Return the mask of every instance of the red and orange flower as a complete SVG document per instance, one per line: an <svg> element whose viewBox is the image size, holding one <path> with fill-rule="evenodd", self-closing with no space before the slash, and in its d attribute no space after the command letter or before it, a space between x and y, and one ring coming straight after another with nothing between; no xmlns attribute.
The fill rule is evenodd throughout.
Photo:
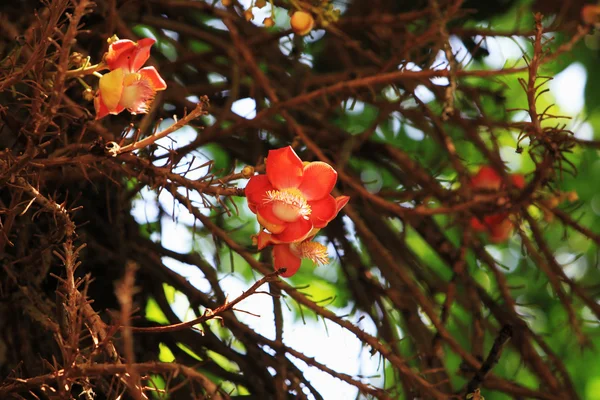
<svg viewBox="0 0 600 400"><path fill-rule="evenodd" d="M266 175L257 175L250 178L245 190L250 210L256 214L259 223L272 234L273 240L283 243L290 243L302 241L311 235L315 235L315 229L323 228L333 219L349 200L349 196L342 196L335 198L330 194L337 180L337 172L328 164L321 162L311 162L303 163L290 146L283 148L269 151L266 163Z"/></svg>
<svg viewBox="0 0 600 400"><path fill-rule="evenodd" d="M97 120L109 114L115 115L127 109L134 114L147 112L150 104L154 98L157 91L166 90L166 83L154 67L142 67L149 57L151 47L156 41L150 38L140 39L137 43L130 40L117 40L110 45L104 61L111 71L100 78L99 89L94 100Z"/></svg>
<svg viewBox="0 0 600 400"><path fill-rule="evenodd" d="M266 163L266 174L251 177L245 190L250 210L256 214L259 223L266 231L262 229L256 237L258 248L262 249L269 245L273 246L274 266L276 270L285 268L286 272L281 275L288 278L297 272L303 258L309 259L318 264L327 264L329 260L326 247L318 242L313 242L312 238L334 218L350 199L347 195L335 198L330 194L337 180L337 172L328 164L321 162L302 162L292 148L288 147L269 151Z"/></svg>
<svg viewBox="0 0 600 400"><path fill-rule="evenodd" d="M510 236L514 227L513 221L511 221L507 212L503 212L484 216L483 218L473 217L470 222L471 227L476 231L481 232L486 232L489 236L491 242L498 243L506 241ZM474 189L488 192L504 190L505 186L501 176L491 167L487 166L482 166L476 175L471 178L470 185ZM522 189L525 185L525 181L523 176L519 174L514 174L509 176L512 183L516 188Z"/></svg>
<svg viewBox="0 0 600 400"><path fill-rule="evenodd" d="M282 243L273 239L272 235L262 230L257 236L257 246L260 251L268 245L273 245L273 262L275 270L286 269L280 276L289 277L295 274L300 267L302 259L308 259L318 265L325 265L329 263L327 247L320 243L312 241L312 236L301 242L289 243Z"/></svg>

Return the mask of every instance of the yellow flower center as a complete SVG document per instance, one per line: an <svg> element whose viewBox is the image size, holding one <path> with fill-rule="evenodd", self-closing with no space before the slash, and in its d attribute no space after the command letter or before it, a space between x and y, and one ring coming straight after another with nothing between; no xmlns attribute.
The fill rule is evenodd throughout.
<svg viewBox="0 0 600 400"><path fill-rule="evenodd" d="M273 206L272 209L275 216L285 222L293 222L300 218L308 219L308 217L311 213L311 208L301 191L296 188L287 188L282 190L274 190L266 192L266 202L273 202Z"/></svg>
<svg viewBox="0 0 600 400"><path fill-rule="evenodd" d="M328 254L327 247L318 242L306 241L305 242L292 244L292 248L293 248L300 258L305 258L310 260L318 265L325 265L329 263L329 259Z"/></svg>

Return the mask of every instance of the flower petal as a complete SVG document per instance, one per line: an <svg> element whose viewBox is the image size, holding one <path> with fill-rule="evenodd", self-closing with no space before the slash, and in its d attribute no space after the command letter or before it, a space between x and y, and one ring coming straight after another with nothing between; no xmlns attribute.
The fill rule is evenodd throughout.
<svg viewBox="0 0 600 400"><path fill-rule="evenodd" d="M280 233L274 234L273 238L281 242L286 243L290 243L304 240L309 235L313 228L313 225L311 221L301 218L296 221L291 223L287 223L285 229Z"/></svg>
<svg viewBox="0 0 600 400"><path fill-rule="evenodd" d="M336 203L336 216L343 207L349 202L350 198L349 196L340 196L336 198L335 197Z"/></svg>
<svg viewBox="0 0 600 400"><path fill-rule="evenodd" d="M526 184L525 181L524 176L520 174L514 174L510 176L512 183L515 187L516 187L520 189L524 188Z"/></svg>
<svg viewBox="0 0 600 400"><path fill-rule="evenodd" d="M284 221L279 220L273 213L271 204L263 206L258 206L257 211L257 219L260 225L262 226L272 233L276 234L282 232L286 229L287 225Z"/></svg>
<svg viewBox="0 0 600 400"><path fill-rule="evenodd" d="M330 194L337 180L337 172L329 165L323 162L312 162L304 167L302 181L298 187L307 200L319 200Z"/></svg>
<svg viewBox="0 0 600 400"><path fill-rule="evenodd" d="M141 74L142 78L150 82L154 90L157 91L165 90L167 87L166 83L155 68L155 67L150 66L148 67L141 68L138 72Z"/></svg>
<svg viewBox="0 0 600 400"><path fill-rule="evenodd" d="M486 189L491 190L499 190L502 185L502 179L496 171L492 167L486 166L482 166L476 175L472 177L471 182L471 186L474 188Z"/></svg>
<svg viewBox="0 0 600 400"><path fill-rule="evenodd" d="M256 242L258 250L262 250L263 249L267 246L273 244L272 237L272 235L263 230L262 230L254 237L256 240Z"/></svg>
<svg viewBox="0 0 600 400"><path fill-rule="evenodd" d="M274 189L266 175L255 175L250 178L245 188L245 192L249 206L252 211L252 206L256 207L257 206L265 203L266 197L266 192Z"/></svg>
<svg viewBox="0 0 600 400"><path fill-rule="evenodd" d="M266 173L269 180L274 187L279 190L287 188L297 188L300 184L302 180L303 168L303 163L290 146L288 146L283 148L269 151L266 163Z"/></svg>
<svg viewBox="0 0 600 400"><path fill-rule="evenodd" d="M130 61L130 65L131 71L138 71L145 63L148 59L150 55L150 50L153 45L156 41L150 38L144 38L137 41L137 46L132 53L132 57Z"/></svg>
<svg viewBox="0 0 600 400"><path fill-rule="evenodd" d="M505 241L511 236L513 229L513 223L507 218L500 223L490 227L490 233L489 237L491 242L496 243L500 243Z"/></svg>
<svg viewBox="0 0 600 400"><path fill-rule="evenodd" d="M471 224L472 229L478 232L483 232L488 230L487 226L476 217L472 217L470 221L470 226Z"/></svg>
<svg viewBox="0 0 600 400"><path fill-rule="evenodd" d="M323 228L336 216L337 212L337 206L336 201L331 195L327 195L326 197L320 200L314 201L308 201L311 208L310 220L311 220L315 228Z"/></svg>
<svg viewBox="0 0 600 400"><path fill-rule="evenodd" d="M286 277L290 277L296 273L300 267L301 263L301 259L291 251L289 244L280 244L278 245L274 245L273 249L274 269L277 270L285 268L287 270L279 276Z"/></svg>
<svg viewBox="0 0 600 400"><path fill-rule="evenodd" d="M123 90L123 86L124 74L122 69L117 69L102 76L99 81L99 91L102 97L102 100L107 109L111 112L116 110L119 104Z"/></svg>
<svg viewBox="0 0 600 400"><path fill-rule="evenodd" d="M94 106L96 114L96 120L100 119L109 114L109 110L108 109L104 103L101 93L98 91L94 99Z"/></svg>
<svg viewBox="0 0 600 400"><path fill-rule="evenodd" d="M111 71L120 68L124 68L129 69L129 60L133 51L136 47L136 43L128 39L123 39L115 42L110 45L105 58L105 61Z"/></svg>

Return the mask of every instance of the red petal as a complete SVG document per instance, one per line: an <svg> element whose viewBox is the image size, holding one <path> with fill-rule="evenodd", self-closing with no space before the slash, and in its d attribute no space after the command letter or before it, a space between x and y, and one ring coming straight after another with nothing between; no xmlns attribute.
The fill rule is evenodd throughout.
<svg viewBox="0 0 600 400"><path fill-rule="evenodd" d="M289 277L295 274L298 270L301 264L301 259L292 252L289 244L280 244L278 245L274 245L273 250L274 267L276 271L285 267L286 271L280 275L283 277Z"/></svg>
<svg viewBox="0 0 600 400"><path fill-rule="evenodd" d="M287 147L269 151L266 163L266 173L270 182L275 188L279 190L287 188L297 188L300 184L302 180L303 168L303 163L290 146Z"/></svg>
<svg viewBox="0 0 600 400"><path fill-rule="evenodd" d="M482 223L478 218L474 217L472 217L470 221L470 224L473 229L474 230L480 232L486 231L488 230L487 226Z"/></svg>
<svg viewBox="0 0 600 400"><path fill-rule="evenodd" d="M287 223L285 229L280 233L273 235L273 238L283 243L289 243L301 241L305 239L312 230L313 226L311 221L301 218L296 221L291 223Z"/></svg>
<svg viewBox="0 0 600 400"><path fill-rule="evenodd" d="M150 38L140 39L137 43L137 47L133 50L132 57L130 61L130 67L132 72L138 71L145 63L148 59L150 55L150 50L152 46L156 41Z"/></svg>
<svg viewBox="0 0 600 400"><path fill-rule="evenodd" d="M471 180L471 186L474 188L490 189L500 190L502 183L502 178L498 174L492 167L486 166L482 166L478 172Z"/></svg>
<svg viewBox="0 0 600 400"><path fill-rule="evenodd" d="M165 90L167 86L165 82L158 72L155 67L149 66L150 67L145 67L139 70L139 72L142 76L142 78L148 80L151 84L154 90L157 91Z"/></svg>
<svg viewBox="0 0 600 400"><path fill-rule="evenodd" d="M249 205L252 211L251 203L255 207L264 203L265 201L266 192L274 189L266 175L256 175L250 178L245 188L245 192ZM257 212L254 209L253 212Z"/></svg>
<svg viewBox="0 0 600 400"><path fill-rule="evenodd" d="M258 206L257 211L257 219L260 225L264 227L272 233L282 233L287 226L287 223L278 219L272 212L272 206L273 205L269 204L265 206Z"/></svg>
<svg viewBox="0 0 600 400"><path fill-rule="evenodd" d="M273 244L272 240L271 235L263 230L261 230L257 236L256 234L257 246L258 250L262 250L263 249L267 246Z"/></svg>
<svg viewBox="0 0 600 400"><path fill-rule="evenodd" d="M511 236L513 229L513 223L508 219L506 219L500 223L490 227L490 241L494 243L500 243L505 241Z"/></svg>
<svg viewBox="0 0 600 400"><path fill-rule="evenodd" d="M336 203L336 216L343 207L349 202L350 198L349 196L340 196L336 198L335 197Z"/></svg>
<svg viewBox="0 0 600 400"><path fill-rule="evenodd" d="M312 162L304 166L302 180L298 188L304 195L307 200L319 200L330 194L337 180L337 172L329 165L323 162Z"/></svg>
<svg viewBox="0 0 600 400"><path fill-rule="evenodd" d="M330 194L328 196L320 200L308 202L311 207L311 211L310 218L315 228L323 228L335 217L337 213L336 201Z"/></svg>
<svg viewBox="0 0 600 400"><path fill-rule="evenodd" d="M525 187L525 180L522 174L514 174L512 175L511 176L511 180L513 185L518 188L521 189Z"/></svg>
<svg viewBox="0 0 600 400"><path fill-rule="evenodd" d="M118 68L125 68L129 69L129 59L136 46L135 42L127 39L123 39L115 42L110 45L106 56L105 61L111 71Z"/></svg>
<svg viewBox="0 0 600 400"><path fill-rule="evenodd" d="M96 118L94 119L98 120L104 117L109 114L109 110L104 103L102 99L102 97L100 92L99 90L94 100L94 106L96 114Z"/></svg>

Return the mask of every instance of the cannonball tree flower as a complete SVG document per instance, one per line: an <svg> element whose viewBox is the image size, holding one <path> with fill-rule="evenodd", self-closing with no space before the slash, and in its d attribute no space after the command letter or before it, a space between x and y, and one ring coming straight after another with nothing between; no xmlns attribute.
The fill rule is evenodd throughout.
<svg viewBox="0 0 600 400"><path fill-rule="evenodd" d="M285 277L290 277L296 273L300 267L302 259L308 259L318 265L325 265L329 263L327 247L320 243L312 241L312 240L318 229L306 239L302 241L293 243L282 243L272 237L274 236L262 230L256 237L258 250L261 250L267 246L272 245L273 262L275 270L286 269L280 276Z"/></svg>
<svg viewBox="0 0 600 400"><path fill-rule="evenodd" d="M472 217L470 224L475 231L487 233L491 242L498 243L506 241L512 233L514 225L510 218L509 213L505 212L482 216L482 218ZM505 189L503 178L491 167L487 166L482 166L477 173L470 181L470 186L474 189L488 192L499 191ZM525 181L523 176L519 174L512 174L510 177L511 183L517 188L522 189L525 185Z"/></svg>
<svg viewBox="0 0 600 400"><path fill-rule="evenodd" d="M335 198L330 194L335 185L337 178L337 172L328 164L321 162L311 162L303 163L291 147L287 147L269 151L266 161L266 174L251 177L246 187L245 192L250 210L256 214L259 224L273 234L273 239L282 243L291 243L305 240L314 230L325 227L348 202L349 196L340 196Z"/></svg>
<svg viewBox="0 0 600 400"><path fill-rule="evenodd" d="M150 49L155 42L152 38L140 39L137 43L130 40L117 40L110 45L104 60L110 71L100 78L99 87L94 102L97 120L109 114L117 115L126 108L133 114L146 113L157 91L166 90L166 84L155 68L151 66L141 68L148 59L150 54Z"/></svg>

